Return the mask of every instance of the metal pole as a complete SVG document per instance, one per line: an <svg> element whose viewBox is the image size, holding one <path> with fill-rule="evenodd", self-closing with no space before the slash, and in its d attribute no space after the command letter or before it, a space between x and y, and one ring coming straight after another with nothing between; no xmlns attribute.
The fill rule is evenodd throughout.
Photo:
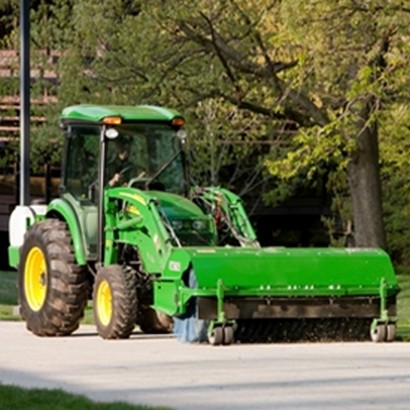
<svg viewBox="0 0 410 410"><path fill-rule="evenodd" d="M20 205L30 205L30 23L29 0L21 0L20 3Z"/></svg>
<svg viewBox="0 0 410 410"><path fill-rule="evenodd" d="M106 132L106 125L101 126L100 141L100 152L98 178L99 183L98 188L98 238L97 263L102 264L104 259L105 244L104 229L105 220L104 203L105 172L107 154L106 153L107 150L105 134Z"/></svg>

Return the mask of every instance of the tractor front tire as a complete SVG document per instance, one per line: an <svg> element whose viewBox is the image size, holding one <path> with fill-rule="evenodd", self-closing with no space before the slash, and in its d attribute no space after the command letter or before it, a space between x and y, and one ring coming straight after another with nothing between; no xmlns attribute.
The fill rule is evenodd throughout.
<svg viewBox="0 0 410 410"><path fill-rule="evenodd" d="M100 269L97 273L94 285L93 298L94 316L98 333L103 339L124 339L129 337L135 327L137 312L137 301L136 278L133 272L123 269L118 265L109 265Z"/></svg>
<svg viewBox="0 0 410 410"><path fill-rule="evenodd" d="M39 336L67 336L77 329L84 313L84 309L88 299L89 285L87 278L87 272L85 268L76 264L70 235L64 222L53 219L49 219L34 224L26 233L20 253L19 276L19 292L20 312L22 317L26 322L27 329Z"/></svg>

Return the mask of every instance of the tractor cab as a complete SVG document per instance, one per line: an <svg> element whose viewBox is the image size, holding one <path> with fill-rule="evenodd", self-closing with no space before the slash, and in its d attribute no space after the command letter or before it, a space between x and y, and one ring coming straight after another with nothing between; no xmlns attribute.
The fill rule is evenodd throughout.
<svg viewBox="0 0 410 410"><path fill-rule="evenodd" d="M67 202L73 210L79 225L87 260L94 260L97 254L99 239L99 230L104 223L101 219L104 211L100 209L104 201L104 192L109 188L125 187L148 191L164 192L177 195L184 195L187 191L187 182L182 147L186 134L182 127L185 121L178 113L162 108L150 106L126 107L80 105L66 108L62 114L61 123L65 136L65 143L61 192L61 199Z"/></svg>
<svg viewBox="0 0 410 410"><path fill-rule="evenodd" d="M183 122L183 118L177 118L178 122L127 122L121 123L121 117L110 117L102 118L101 123L94 123L73 122L67 119L63 120L63 124L66 136L65 161L63 168L63 180L62 191L71 195L82 204L98 204L98 195L99 187L109 187L122 186L135 187L139 189L164 191L182 195L187 188L181 144L184 140L185 133L180 127ZM110 124L116 120L119 124Z"/></svg>

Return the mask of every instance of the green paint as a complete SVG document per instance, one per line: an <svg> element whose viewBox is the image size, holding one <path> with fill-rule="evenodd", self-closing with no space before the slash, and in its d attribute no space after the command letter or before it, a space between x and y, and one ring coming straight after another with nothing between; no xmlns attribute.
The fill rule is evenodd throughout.
<svg viewBox="0 0 410 410"><path fill-rule="evenodd" d="M19 253L19 247L15 247L9 246L8 251L8 255L9 265L15 268L17 268L18 267L20 254Z"/></svg>
<svg viewBox="0 0 410 410"><path fill-rule="evenodd" d="M51 216L54 217L58 216L67 223L68 227L73 243L74 250L76 261L79 265L85 265L87 261L86 256L86 248L82 230L78 218L75 213L72 207L67 200L62 198L58 198L51 201L47 209L47 216Z"/></svg>
<svg viewBox="0 0 410 410"><path fill-rule="evenodd" d="M71 106L64 109L60 117L63 121L82 121L96 123L100 122L107 117L120 117L126 121L171 121L176 117L181 117L181 115L176 111L154 106L143 105L137 106L124 106L106 105L102 106L98 105L82 104L81 105Z"/></svg>
<svg viewBox="0 0 410 410"><path fill-rule="evenodd" d="M249 298L263 299L286 298L302 298L314 301L347 297L369 297L380 301L379 313L372 325L381 320L387 323L395 319L388 316L388 299L400 292L389 256L384 251L377 249L287 248L281 247L261 248L240 198L232 192L219 187L193 188L187 197L159 190L153 191L121 186L113 188L105 187L102 207L104 215L103 265L119 263L120 251L126 246L135 250L134 255L138 255L141 271L151 278L153 291L153 307L169 315L185 314L189 301L196 297L208 297L215 306L215 321L209 326L232 324L224 309L226 300ZM96 262L96 249L100 249L97 240L97 205L84 193L79 198L65 192L61 198L53 200L49 205L46 217L57 217L67 222L72 239L77 263L82 264ZM164 125L180 115L175 111L153 106L112 106L76 105L65 109L61 116L63 123L85 122L99 125L105 117L120 116L124 122L145 121L154 129L156 123ZM221 243L221 226L230 232L237 245L215 246ZM9 258L14 267L18 262L18 248L9 248ZM193 270L198 285L192 288L188 286L187 279ZM164 168L156 168L156 178L172 163L164 161ZM174 129L166 125L172 131L170 136L178 143ZM100 149L105 145L100 141ZM176 158L171 155L170 162ZM322 316L327 317L325 309ZM158 147L152 152L159 152Z"/></svg>

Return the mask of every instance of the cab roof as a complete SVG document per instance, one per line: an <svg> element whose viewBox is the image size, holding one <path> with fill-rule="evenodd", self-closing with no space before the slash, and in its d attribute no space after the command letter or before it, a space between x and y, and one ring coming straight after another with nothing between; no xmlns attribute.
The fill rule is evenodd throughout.
<svg viewBox="0 0 410 410"><path fill-rule="evenodd" d="M80 121L99 123L106 117L120 117L125 121L171 121L177 117L182 117L181 114L176 111L162 107L149 105L128 106L122 105L101 105L81 104L67 107L63 110L60 118L63 122Z"/></svg>

